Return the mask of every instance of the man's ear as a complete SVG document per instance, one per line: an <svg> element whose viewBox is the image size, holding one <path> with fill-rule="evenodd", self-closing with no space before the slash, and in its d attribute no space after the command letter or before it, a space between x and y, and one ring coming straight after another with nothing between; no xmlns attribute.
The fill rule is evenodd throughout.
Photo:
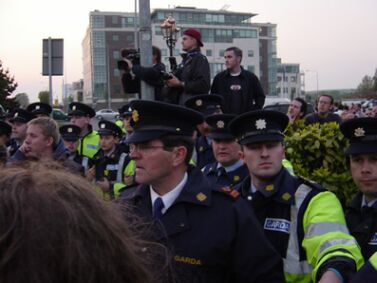
<svg viewBox="0 0 377 283"><path fill-rule="evenodd" d="M54 139L52 137L48 137L47 139L47 143L46 141L48 147L51 146L53 146L54 142Z"/></svg>
<svg viewBox="0 0 377 283"><path fill-rule="evenodd" d="M173 161L172 159L173 166L175 166L179 165L183 163L185 163L185 161L187 154L187 148L184 146L175 146L173 152Z"/></svg>

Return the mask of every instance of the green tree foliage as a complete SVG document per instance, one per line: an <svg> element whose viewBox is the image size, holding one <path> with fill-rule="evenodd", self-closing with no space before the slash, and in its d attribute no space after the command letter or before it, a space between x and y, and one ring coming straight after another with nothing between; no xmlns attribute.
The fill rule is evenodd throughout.
<svg viewBox="0 0 377 283"><path fill-rule="evenodd" d="M292 164L296 174L303 177L314 181L320 184L327 189L334 192L343 204L349 202L352 196L357 190L356 186L353 181L348 169L344 152L348 146L348 142L339 130L339 125L334 122L330 123L326 123L322 125L316 124L305 126L303 121L299 121L287 128L285 141L287 158Z"/></svg>
<svg viewBox="0 0 377 283"><path fill-rule="evenodd" d="M0 61L0 103L4 108L9 109L19 106L17 102L14 98L10 98L10 95L14 92L18 85L14 78L9 73L9 69L5 70L3 67L1 60Z"/></svg>
<svg viewBox="0 0 377 283"><path fill-rule="evenodd" d="M40 93L39 91L38 97L40 101L40 102L49 104L49 91L41 91Z"/></svg>

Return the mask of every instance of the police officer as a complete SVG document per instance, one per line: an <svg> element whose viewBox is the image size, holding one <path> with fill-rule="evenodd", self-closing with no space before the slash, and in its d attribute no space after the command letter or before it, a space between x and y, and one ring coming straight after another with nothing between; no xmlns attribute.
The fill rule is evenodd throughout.
<svg viewBox="0 0 377 283"><path fill-rule="evenodd" d="M124 151L128 153L129 151L129 147L126 141L126 138L132 133L133 129L131 125L131 120L132 110L130 106L130 103L128 103L124 105L119 109L118 109L121 120L122 118L123 126L123 130L124 134L121 139L120 141L120 145L122 145L124 149Z"/></svg>
<svg viewBox="0 0 377 283"><path fill-rule="evenodd" d="M36 102L36 103L29 104L26 109L28 111L35 115L37 117L39 117L44 116L49 117L52 111L52 107L48 104L40 102Z"/></svg>
<svg viewBox="0 0 377 283"><path fill-rule="evenodd" d="M211 115L205 118L206 123L212 128L209 136L212 140L212 147L216 162L206 165L202 170L204 174L212 184L218 187L233 186L239 183L248 176L248 169L247 167L241 158L241 148L234 135L229 131L228 126L229 122L237 115L227 114L214 114L216 115Z"/></svg>
<svg viewBox="0 0 377 283"><path fill-rule="evenodd" d="M373 283L377 282L377 253L376 251L369 259L365 264L350 281L349 283Z"/></svg>
<svg viewBox="0 0 377 283"><path fill-rule="evenodd" d="M70 117L70 122L77 126L81 128L80 137L81 135L80 141L78 147L78 153L87 157L92 158L99 148L99 137L96 131L93 130L90 123L91 119L95 116L95 111L89 106L85 104L78 102L73 102L69 104L69 110L68 114Z"/></svg>
<svg viewBox="0 0 377 283"><path fill-rule="evenodd" d="M12 127L12 131L10 144L8 149L9 151L10 156L14 155L22 144L26 137L27 123L31 120L35 118L35 115L26 110L19 108L15 108L17 109L13 109L10 113L9 122L11 123Z"/></svg>
<svg viewBox="0 0 377 283"><path fill-rule="evenodd" d="M152 221L156 230L155 240L166 244L170 247L174 259L173 266L177 275L178 282L245 282L284 282L280 258L268 243L259 227L251 209L239 196L238 192L228 189L216 191L207 182L199 169L189 165L193 144L192 135L196 125L203 119L200 113L187 108L161 102L137 100L131 102L134 133L126 140L130 143L130 156L136 163L136 180L140 185L131 191L123 200L129 204L134 211L146 221Z"/></svg>
<svg viewBox="0 0 377 283"><path fill-rule="evenodd" d="M343 134L350 141L346 154L347 160L353 179L359 190L358 194L354 197L346 211L346 216L347 224L351 234L355 237L359 244L363 255L366 260L377 251L377 118L368 117L364 118L355 118L342 123L340 127Z"/></svg>
<svg viewBox="0 0 377 283"><path fill-rule="evenodd" d="M213 152L211 144L213 140L208 136L210 132L210 126L204 121L197 125L197 129L200 135L197 138L195 142L195 150L194 154L195 155L196 166L201 169L206 165L212 163L216 161ZM222 97L215 95L211 95L206 94L202 95L197 95L189 99L185 102L185 106L189 108L197 111L201 113L205 117L210 115L223 113L221 109L222 103Z"/></svg>
<svg viewBox="0 0 377 283"><path fill-rule="evenodd" d="M12 132L12 128L9 124L5 122L0 120L0 165L4 165L7 161L9 156L7 146L10 140L11 132Z"/></svg>
<svg viewBox="0 0 377 283"><path fill-rule="evenodd" d="M84 170L85 175L87 171L93 164L93 163L92 159L86 156L80 155L77 150L80 138L80 134L81 130L78 126L72 124L68 124L60 127L59 130L61 136L63 140L65 146L68 150L70 154L68 158L79 164L83 166Z"/></svg>
<svg viewBox="0 0 377 283"><path fill-rule="evenodd" d="M284 270L287 282L340 282L346 282L349 278L363 262L356 240L348 233L341 205L334 194L321 188L319 185L291 175L281 164L284 157L283 133L289 121L288 117L282 113L274 111L263 111L259 110L243 114L232 120L229 126L232 132L238 139L242 146L244 158L249 170L250 177L246 178L240 187L241 194L252 206L267 237L284 260Z"/></svg>
<svg viewBox="0 0 377 283"><path fill-rule="evenodd" d="M95 180L95 185L100 188L105 198L115 198L119 196L119 190L127 185L132 185L135 166L134 168L134 162L132 161L127 153L123 152L122 147L119 146L119 140L122 135L121 129L114 123L106 120L103 120L98 123L99 128L98 133L100 137L100 148L93 158L94 166L88 172L87 177L90 181Z"/></svg>

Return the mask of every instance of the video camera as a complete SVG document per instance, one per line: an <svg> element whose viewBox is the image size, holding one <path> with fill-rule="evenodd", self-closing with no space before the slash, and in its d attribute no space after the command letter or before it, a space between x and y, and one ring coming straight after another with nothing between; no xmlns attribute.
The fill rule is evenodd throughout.
<svg viewBox="0 0 377 283"><path fill-rule="evenodd" d="M134 49L123 49L121 52L121 56L126 59L130 60L134 65L139 65L140 63L140 53L138 50ZM120 61L117 61L117 68L120 70L129 71L129 68L128 63L122 60L118 60Z"/></svg>

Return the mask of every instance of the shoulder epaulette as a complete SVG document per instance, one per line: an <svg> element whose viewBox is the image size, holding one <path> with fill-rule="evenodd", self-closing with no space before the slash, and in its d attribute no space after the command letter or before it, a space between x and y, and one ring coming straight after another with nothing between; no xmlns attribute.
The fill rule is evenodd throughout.
<svg viewBox="0 0 377 283"><path fill-rule="evenodd" d="M219 191L228 195L235 199L239 197L240 193L236 190L230 187L221 187Z"/></svg>

